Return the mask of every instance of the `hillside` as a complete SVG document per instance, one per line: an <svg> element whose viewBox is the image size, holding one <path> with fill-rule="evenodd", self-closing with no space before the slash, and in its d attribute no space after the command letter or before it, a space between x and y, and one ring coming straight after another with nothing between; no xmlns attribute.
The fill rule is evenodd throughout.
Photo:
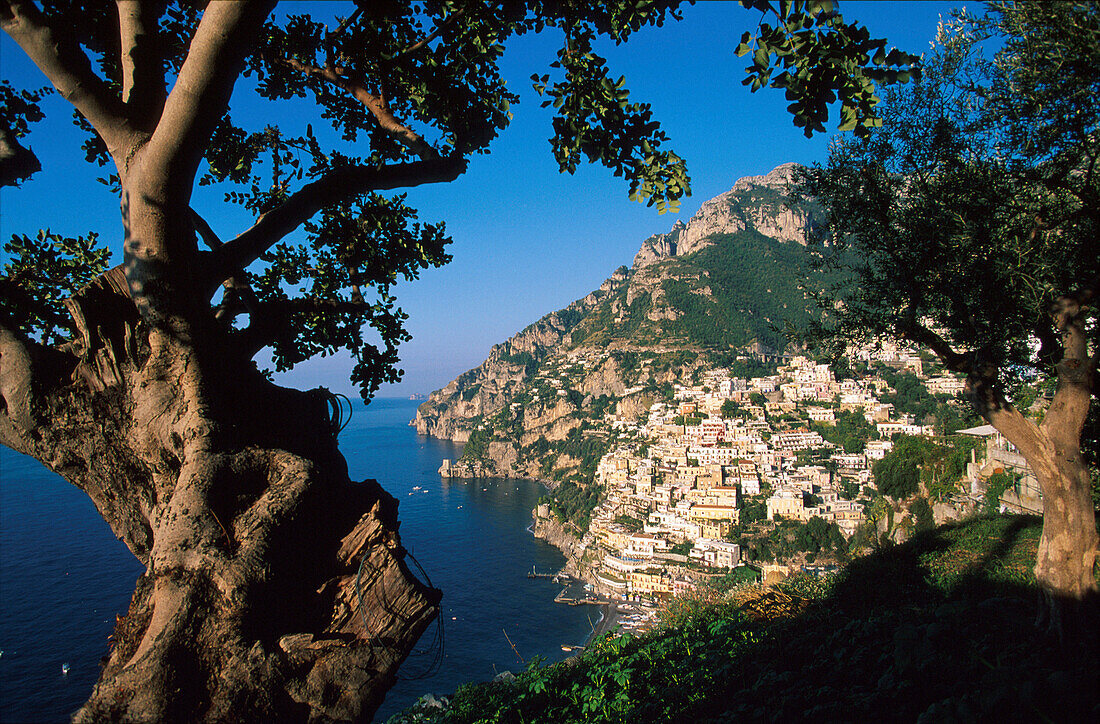
<svg viewBox="0 0 1100 724"><path fill-rule="evenodd" d="M510 339L494 347L486 361L430 395L412 422L420 433L469 443L464 459L483 474L512 475L584 484L611 440L607 425L599 424L611 413L629 420L667 392L670 382L686 379L704 366L747 364L785 349L782 325L804 320L811 311L801 285L809 266L802 248L813 210L787 201L786 189L795 165L786 163L766 175L741 179L727 192L705 203L687 223L678 222L669 232L644 240L630 267L620 267L598 289L561 310L546 315Z"/></svg>
<svg viewBox="0 0 1100 724"><path fill-rule="evenodd" d="M665 625L640 637L609 635L591 644L582 655L553 666L532 665L513 678L461 687L447 702L447 708L413 708L390 722L565 722L904 721L915 722L1008 721L1078 722L1099 720L1095 606L1083 629L1090 635L1069 637L1064 645L1034 626L1038 591L1031 569L1041 528L1038 518L1003 516L944 526L857 560L830 579L798 576L772 588L746 586L694 599L676 599L665 612Z"/></svg>

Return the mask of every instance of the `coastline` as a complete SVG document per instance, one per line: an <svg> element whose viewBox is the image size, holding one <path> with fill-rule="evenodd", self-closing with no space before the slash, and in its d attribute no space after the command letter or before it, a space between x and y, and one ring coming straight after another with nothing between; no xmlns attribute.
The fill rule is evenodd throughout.
<svg viewBox="0 0 1100 724"><path fill-rule="evenodd" d="M600 605L601 613L601 617L596 623L584 644L586 648L590 645L598 638L609 632L614 630L620 623L622 616L615 601L611 603Z"/></svg>

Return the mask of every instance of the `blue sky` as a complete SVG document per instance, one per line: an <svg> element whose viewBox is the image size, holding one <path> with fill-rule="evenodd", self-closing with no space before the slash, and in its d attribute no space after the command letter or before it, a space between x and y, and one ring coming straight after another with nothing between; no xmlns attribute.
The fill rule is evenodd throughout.
<svg viewBox="0 0 1100 724"><path fill-rule="evenodd" d="M410 317L407 326L414 339L401 347L405 381L382 388L381 397L432 391L483 360L491 347L532 322L595 289L618 265L629 264L643 239L691 216L703 202L729 189L739 177L763 173L788 160L806 163L823 160L829 135L806 139L791 122L781 91L767 89L751 95L740 83L747 62L734 56L733 49L758 16L731 2L706 2L684 9L684 21L642 31L625 45L600 47L614 74L625 74L633 98L649 102L671 140L669 146L687 160L693 191L678 213L658 215L655 209L627 200L627 184L600 167L583 167L573 176L559 174L546 139L551 135L549 110L541 109L528 78L553 60L559 38L550 35L518 37L505 56L502 68L511 88L521 96L512 125L492 145L490 155L474 157L466 174L451 184L409 190L408 199L426 221L444 220L453 239L451 264L424 272L419 280L398 285L397 296ZM46 104L53 117L33 127L27 143L41 158L45 170L18 189L0 190L0 239L46 227L72 236L94 230L118 253L120 234L117 200L89 173L63 101L55 97ZM895 46L917 54L927 50L941 15L947 17L953 2L841 2L845 18L858 20ZM278 378L285 384L302 387L322 385L351 395L349 359L338 356L313 360ZM194 206L227 239L247 228L251 219L221 203L221 190L196 192ZM44 79L5 34L0 40L0 75L19 86L43 85ZM233 108L245 103L241 86Z"/></svg>

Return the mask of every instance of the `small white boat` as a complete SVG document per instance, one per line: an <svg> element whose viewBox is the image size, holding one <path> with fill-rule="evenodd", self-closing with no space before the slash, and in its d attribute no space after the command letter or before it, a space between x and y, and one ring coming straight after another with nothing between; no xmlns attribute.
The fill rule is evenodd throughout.
<svg viewBox="0 0 1100 724"><path fill-rule="evenodd" d="M63 663L61 667L62 675L66 675L69 673L70 669L70 665L67 663Z"/></svg>

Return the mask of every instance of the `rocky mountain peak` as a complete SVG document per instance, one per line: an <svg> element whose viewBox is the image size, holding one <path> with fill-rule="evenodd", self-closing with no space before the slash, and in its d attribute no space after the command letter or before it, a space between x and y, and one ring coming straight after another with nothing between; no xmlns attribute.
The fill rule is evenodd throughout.
<svg viewBox="0 0 1100 724"><path fill-rule="evenodd" d="M733 194L747 190L753 187L765 187L781 191L786 190L793 178L794 171L799 168L799 164L791 162L779 165L767 174L761 175L744 177L735 182L734 186L727 195ZM716 200L723 198L719 196Z"/></svg>
<svg viewBox="0 0 1100 724"><path fill-rule="evenodd" d="M786 343L774 331L784 318L805 313L805 295L798 283L806 261L801 249L811 213L806 204L789 204L786 191L797 165L785 163L766 174L740 179L729 191L705 203L688 221L678 221L666 232L644 240L630 267L620 267L597 289L560 310L549 313L492 350L485 362L433 393L419 409L414 423L420 433L461 441L492 441L497 472L544 477L543 461L555 469L571 467L586 441L578 437L549 459L548 442L561 443L591 412L594 399L606 397L598 406L630 404L628 399L649 399L657 385L673 380L704 351L720 349L776 349Z"/></svg>
<svg viewBox="0 0 1100 724"><path fill-rule="evenodd" d="M690 254L710 245L713 235L723 233L734 233L751 228L765 235L784 241L804 242L807 221L805 215L787 208L780 197L786 190L799 164L785 163L762 175L745 177L738 180L731 190L704 203L688 222L678 221L667 233L655 235L644 241L633 262L633 268L637 270L666 258Z"/></svg>

